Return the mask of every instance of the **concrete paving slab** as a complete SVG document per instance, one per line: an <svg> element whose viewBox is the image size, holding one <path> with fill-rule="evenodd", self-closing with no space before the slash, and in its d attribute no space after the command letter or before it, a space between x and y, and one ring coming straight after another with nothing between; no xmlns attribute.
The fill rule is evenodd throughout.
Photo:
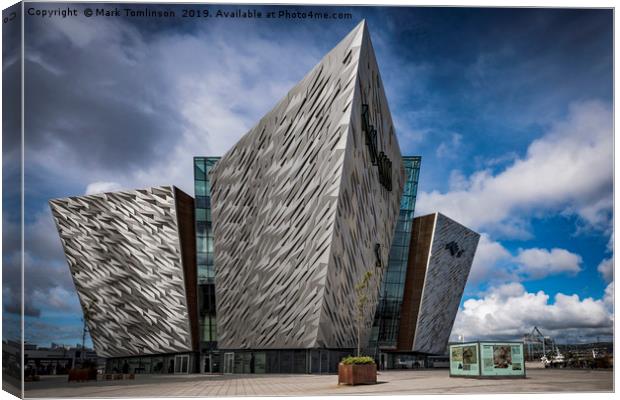
<svg viewBox="0 0 620 400"><path fill-rule="evenodd" d="M372 395L447 394L573 392L613 392L613 374L612 370L533 369L527 372L527 379L474 379L449 377L448 370L407 370L379 372L377 385L339 386L335 375L138 375L135 380L117 381L103 381L84 383L66 383L66 376L43 377L39 382L27 382L25 396L29 398L60 397L178 397L275 396L352 395Z"/></svg>

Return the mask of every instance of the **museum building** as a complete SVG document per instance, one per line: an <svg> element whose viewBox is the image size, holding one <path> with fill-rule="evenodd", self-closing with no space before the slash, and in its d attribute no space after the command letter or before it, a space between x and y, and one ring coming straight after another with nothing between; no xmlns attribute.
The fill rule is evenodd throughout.
<svg viewBox="0 0 620 400"><path fill-rule="evenodd" d="M401 156L367 26L363 21L315 66L291 91L222 157L194 157L195 199L172 186L50 200L52 211L97 354L108 359L107 370L143 373L334 373L341 358L354 352L357 344L355 284L370 270L369 311L362 322L361 339L366 354L373 354L383 367L394 368L399 357L444 353L480 236L439 213L413 219L421 158Z"/></svg>

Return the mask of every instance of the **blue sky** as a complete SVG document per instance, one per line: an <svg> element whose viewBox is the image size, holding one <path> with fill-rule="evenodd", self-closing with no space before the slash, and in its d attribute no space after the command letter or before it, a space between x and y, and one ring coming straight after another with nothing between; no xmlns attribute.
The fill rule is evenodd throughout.
<svg viewBox="0 0 620 400"><path fill-rule="evenodd" d="M94 18L26 18L26 141L27 299L26 338L39 344L80 342L80 309L46 202L50 198L123 188L174 184L192 194L192 156L223 154L364 17L368 24L403 154L423 156L417 214L439 211L477 230L483 235L453 333L471 338L518 337L536 325L564 342L611 336L613 322L612 227L613 165L612 142L612 12L607 10L362 7L290 8L303 11L316 10L351 12L351 20L277 20ZM5 235L11 233L11 211L4 213ZM13 293L5 281L5 308ZM6 252L3 263L11 268L11 254ZM266 12L284 7L251 7ZM15 66L5 61L5 73ZM210 10L238 8L210 6ZM180 5L162 8L181 9Z"/></svg>

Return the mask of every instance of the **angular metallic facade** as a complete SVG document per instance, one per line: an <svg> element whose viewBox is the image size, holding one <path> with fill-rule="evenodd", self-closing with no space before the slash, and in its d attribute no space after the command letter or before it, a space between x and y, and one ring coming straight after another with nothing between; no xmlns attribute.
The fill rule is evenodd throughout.
<svg viewBox="0 0 620 400"><path fill-rule="evenodd" d="M99 357L108 357L187 352L195 350L197 341L196 306L196 278L193 198L174 187L165 186L147 189L98 194L50 200L50 205L96 351Z"/></svg>
<svg viewBox="0 0 620 400"><path fill-rule="evenodd" d="M356 304L355 287L366 271L372 271L369 310L375 309L382 277L399 213L399 205L405 178L401 155L367 28L363 21L329 53L253 128L218 162L212 172L212 207L215 253L218 347L224 349L352 348L356 346L355 312ZM363 324L363 342L367 342L374 313L369 311Z"/></svg>
<svg viewBox="0 0 620 400"><path fill-rule="evenodd" d="M401 321L398 342L398 350L432 354L441 354L445 351L479 241L481 235L439 213L414 218L411 245L401 316Z"/></svg>

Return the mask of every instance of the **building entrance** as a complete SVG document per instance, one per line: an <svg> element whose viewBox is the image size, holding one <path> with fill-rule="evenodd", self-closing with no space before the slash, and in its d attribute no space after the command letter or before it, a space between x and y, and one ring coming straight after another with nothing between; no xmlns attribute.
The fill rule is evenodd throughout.
<svg viewBox="0 0 620 400"><path fill-rule="evenodd" d="M202 363L201 373L211 373L211 359L210 355L206 355L202 357L203 362Z"/></svg>
<svg viewBox="0 0 620 400"><path fill-rule="evenodd" d="M224 356L224 371L222 371L226 374L232 374L234 371L234 353L230 352L231 353L225 353Z"/></svg>
<svg viewBox="0 0 620 400"><path fill-rule="evenodd" d="M174 365L174 373L177 374L187 374L189 371L189 355L177 355L175 356Z"/></svg>
<svg viewBox="0 0 620 400"><path fill-rule="evenodd" d="M382 370L386 370L388 369L387 354L383 353L380 353L380 366Z"/></svg>

